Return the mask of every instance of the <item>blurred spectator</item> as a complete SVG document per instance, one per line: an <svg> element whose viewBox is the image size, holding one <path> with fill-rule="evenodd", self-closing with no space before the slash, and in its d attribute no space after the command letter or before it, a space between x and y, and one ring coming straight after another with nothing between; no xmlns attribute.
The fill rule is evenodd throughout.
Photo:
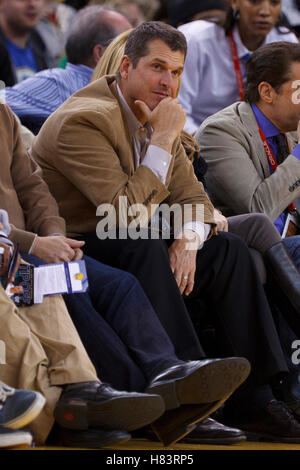
<svg viewBox="0 0 300 470"><path fill-rule="evenodd" d="M211 21L220 24L224 24L226 15L227 3L223 0L201 0L201 4L198 0L173 0L168 3L167 11L169 23L175 27L177 27L183 24L196 20L201 20Z"/></svg>
<svg viewBox="0 0 300 470"><path fill-rule="evenodd" d="M78 10L82 8L83 8L89 4L89 0L65 0L64 2L65 4L70 6Z"/></svg>
<svg viewBox="0 0 300 470"><path fill-rule="evenodd" d="M0 71L0 79L10 86L20 81L49 66L46 47L43 41L35 28L41 17L44 4L44 0L9 0L2 0L0 4L0 62L6 60L6 67Z"/></svg>
<svg viewBox="0 0 300 470"><path fill-rule="evenodd" d="M59 3L55 0L44 0L45 4L42 17L36 28L43 40L48 50L49 62L49 67L53 67L57 66L64 50L67 34L71 26L76 13L76 9L62 3Z"/></svg>
<svg viewBox="0 0 300 470"><path fill-rule="evenodd" d="M150 2L146 0L90 0L89 4L101 4L108 5L114 8L125 16L129 21L134 28L145 21L151 20L155 12L159 5L158 0L154 0Z"/></svg>
<svg viewBox="0 0 300 470"><path fill-rule="evenodd" d="M290 25L297 35L299 38L300 34L300 1L298 0L282 0L282 11L286 17Z"/></svg>
<svg viewBox="0 0 300 470"><path fill-rule="evenodd" d="M215 24L200 20L182 25L179 29L186 37L188 44L188 48L184 71L182 77L179 98L181 103L187 114L185 130L192 134L197 131L200 125L207 117L228 106L238 100L243 100L244 89L246 78L246 63L252 52L264 44L281 41L298 42L296 36L286 28L281 26L281 3L273 0L232 0L232 7L228 10L224 27Z"/></svg>
<svg viewBox="0 0 300 470"><path fill-rule="evenodd" d="M124 16L107 6L94 5L81 10L76 15L72 27L69 32L66 47L68 61L66 69L56 68L45 70L12 87L7 87L0 95L18 116L23 124L36 134L47 117L53 112L72 94L89 83L94 68L98 62L109 42L120 33L130 28L130 24Z"/></svg>

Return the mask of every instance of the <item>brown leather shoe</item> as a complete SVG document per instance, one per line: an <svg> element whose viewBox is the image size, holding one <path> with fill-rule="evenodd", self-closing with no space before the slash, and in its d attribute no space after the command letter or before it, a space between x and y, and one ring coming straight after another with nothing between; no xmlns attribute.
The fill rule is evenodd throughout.
<svg viewBox="0 0 300 470"><path fill-rule="evenodd" d="M200 444L230 445L236 443L246 440L246 436L244 432L236 428L228 427L224 425L209 417L208 417L196 425L195 429L180 441L181 443Z"/></svg>

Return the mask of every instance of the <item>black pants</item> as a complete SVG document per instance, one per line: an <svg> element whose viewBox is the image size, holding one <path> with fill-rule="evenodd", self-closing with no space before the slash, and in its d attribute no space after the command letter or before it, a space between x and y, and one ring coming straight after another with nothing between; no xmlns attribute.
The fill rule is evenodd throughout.
<svg viewBox="0 0 300 470"><path fill-rule="evenodd" d="M248 249L242 240L234 235L227 233L221 233L207 241L197 255L197 264L194 289L190 297L202 298L209 304L212 319L218 335L219 348L224 356L245 356L251 363L253 369L247 384L259 385L267 383L277 374L288 371L269 306ZM147 240L115 239L99 240L93 233L83 237L86 242L84 249L85 253L103 262L130 272L137 277L149 299L174 346L178 357L185 360L202 358L204 354L170 267L168 251L168 243L164 240Z"/></svg>

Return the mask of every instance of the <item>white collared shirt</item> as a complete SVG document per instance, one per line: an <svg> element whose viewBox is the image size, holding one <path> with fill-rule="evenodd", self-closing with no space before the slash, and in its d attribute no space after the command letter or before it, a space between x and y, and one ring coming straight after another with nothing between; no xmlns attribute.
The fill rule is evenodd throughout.
<svg viewBox="0 0 300 470"><path fill-rule="evenodd" d="M135 168L138 168L141 164L148 167L160 180L164 185L172 157L173 156L160 147L155 145L149 144L153 130L149 123L146 123L144 127L138 120L130 108L123 95L118 84L117 85L117 89L129 132L133 147L135 160ZM200 243L204 242L207 238L211 228L210 224L205 224L201 222L195 221L184 224L183 229L186 230L191 230L197 233L200 239Z"/></svg>
<svg viewBox="0 0 300 470"><path fill-rule="evenodd" d="M201 123L209 116L239 100L239 91L228 38L223 28L213 23L200 20L183 25L178 29L186 36L188 48L184 71L182 75L179 99L187 115L185 130L194 135ZM265 38L264 44L280 41L299 42L293 33L282 34L274 27ZM241 40L236 26L233 33L240 59L250 52L244 45ZM244 66L241 62L242 74L244 71Z"/></svg>

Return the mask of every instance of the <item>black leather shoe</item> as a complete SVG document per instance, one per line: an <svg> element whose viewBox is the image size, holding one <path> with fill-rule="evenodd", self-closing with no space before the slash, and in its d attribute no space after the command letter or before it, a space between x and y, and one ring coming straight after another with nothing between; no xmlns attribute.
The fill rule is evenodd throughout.
<svg viewBox="0 0 300 470"><path fill-rule="evenodd" d="M228 445L240 442L246 440L246 436L244 432L239 429L228 427L218 422L213 419L208 417L196 425L196 428L183 439L180 441L181 443L200 444Z"/></svg>
<svg viewBox="0 0 300 470"><path fill-rule="evenodd" d="M290 372L286 377L281 380L280 384L277 385L274 391L274 395L276 398L285 402L291 411L300 419L300 373L297 371L294 372Z"/></svg>
<svg viewBox="0 0 300 470"><path fill-rule="evenodd" d="M233 420L227 420L228 423L237 427L246 432L248 440L257 441L277 442L296 443L300 443L300 424L294 417L290 410L285 403L274 399L267 404L265 408L256 408L253 406L248 409L240 418L237 417Z"/></svg>
<svg viewBox="0 0 300 470"><path fill-rule="evenodd" d="M97 449L126 442L131 439L131 435L125 431L117 430L104 430L95 428L83 431L64 429L57 425L52 431L50 437L47 441L47 445L63 447L90 448Z"/></svg>
<svg viewBox="0 0 300 470"><path fill-rule="evenodd" d="M101 384L97 382L85 382L66 386L54 410L54 415L57 423L64 428L83 430L93 427L101 428L105 430L110 429L116 429L130 431L144 426L151 423L161 416L165 412L165 408L162 398L157 395L144 394L132 392L117 391L106 384Z"/></svg>
<svg viewBox="0 0 300 470"><path fill-rule="evenodd" d="M155 377L150 383L146 390L146 393L157 394L162 396L167 411L188 404L198 404L215 402L229 396L248 376L250 372L250 364L248 360L244 358L226 358L224 359L211 359L187 362L183 364L176 365L164 371Z"/></svg>
<svg viewBox="0 0 300 470"><path fill-rule="evenodd" d="M209 417L192 427L194 428L184 438L180 440L181 443L200 444L204 444L227 445L236 443L247 440L244 432L235 428L228 427L220 423ZM158 439L149 425L148 427L134 432L132 438L145 438L152 441L157 441Z"/></svg>

